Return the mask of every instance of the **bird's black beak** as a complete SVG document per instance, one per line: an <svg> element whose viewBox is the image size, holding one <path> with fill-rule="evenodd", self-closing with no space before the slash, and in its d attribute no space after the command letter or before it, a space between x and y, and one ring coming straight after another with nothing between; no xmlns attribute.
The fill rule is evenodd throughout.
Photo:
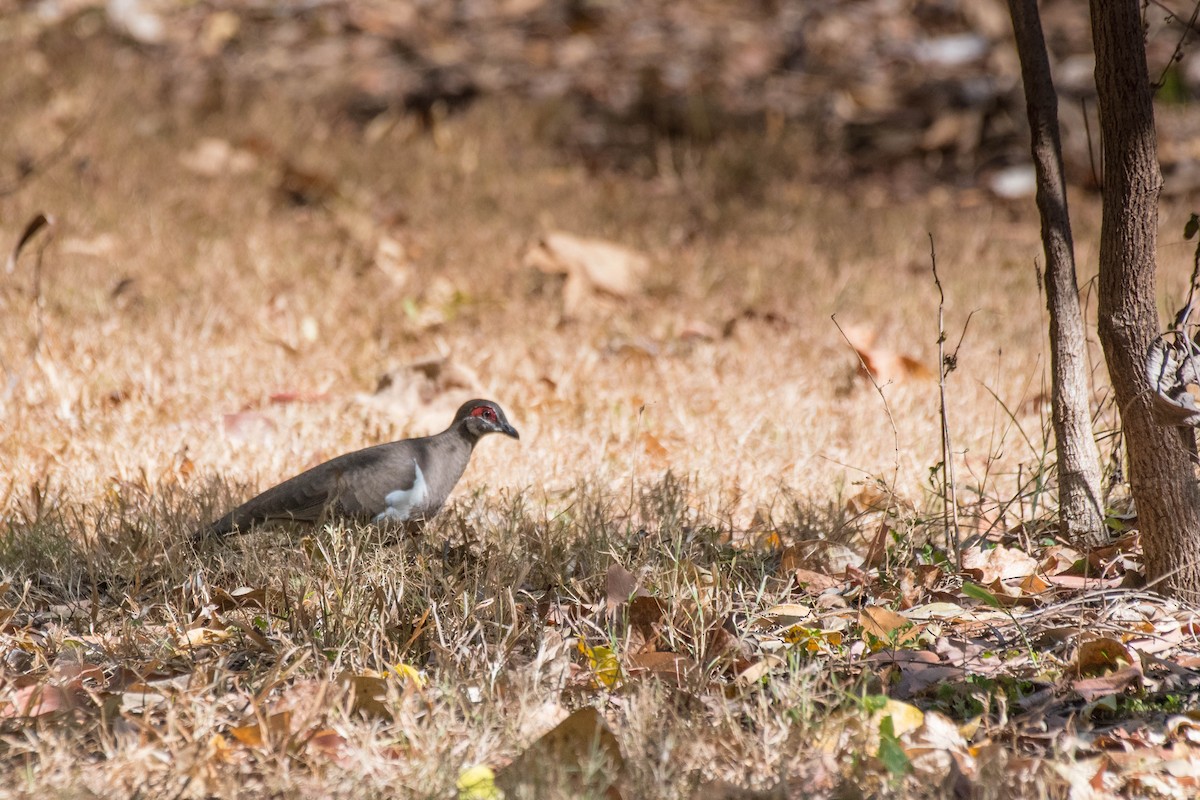
<svg viewBox="0 0 1200 800"><path fill-rule="evenodd" d="M512 438L519 440L520 438L518 431L510 424L505 421L500 428L500 432Z"/></svg>

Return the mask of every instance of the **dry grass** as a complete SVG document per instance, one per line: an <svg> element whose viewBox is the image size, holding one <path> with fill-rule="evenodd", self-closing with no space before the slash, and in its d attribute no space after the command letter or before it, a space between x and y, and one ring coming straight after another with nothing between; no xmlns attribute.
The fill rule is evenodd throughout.
<svg viewBox="0 0 1200 800"><path fill-rule="evenodd" d="M792 598L775 549L752 546L764 531L790 542L823 537L861 547L875 524L848 511L847 500L883 480L910 504L897 525L918 547L940 514L929 473L940 457L935 383L915 379L884 387L899 446L879 395L854 375L855 360L829 317L879 330L881 345L933 363L937 330L926 231L936 238L952 343L974 311L951 381L949 409L965 502L1002 528L1046 519L1054 495L1028 477L1046 475L1044 314L1032 263L1039 255L1032 203L1013 208L959 191L895 203L884 186L822 186L775 174L806 175L806 144L798 133L725 142L704 153L665 143L656 179L590 173L552 145L543 110L491 101L424 131L403 118L377 136L276 98L256 98L200 121L187 120L103 48L44 76L25 71L22 52L0 55L8 109L0 126L0 164L48 151L74 119L88 119L70 155L0 202L0 241L11 242L36 210L58 219L44 258L44 336L32 361L31 255L0 286L0 355L16 380L0 406L0 572L23 627L5 632L6 677L61 675L70 663L174 681L164 700L139 713L125 696L97 694L98 712L2 728L7 794L35 796L244 796L449 797L461 767L513 759L566 705L604 707L626 758L625 797L688 797L713 778L765 789L783 778L816 792L940 794L945 787L889 782L863 740L829 751L816 744L841 712L884 687L840 656L789 659L761 691L703 689L730 678L699 632ZM441 396L401 413L362 401L386 371L437 354L477 373L482 393L503 404L522 442L485 441L455 496L458 504L417 541L383 542L364 530L266 534L193 552L186 534L232 500L339 452L444 426L458 397ZM605 573L614 561L643 576L646 588L691 610L668 631L703 673L678 689L650 681L594 690L572 641L619 641L623 628L603 615ZM525 246L550 228L607 238L644 250L657 266L645 294L563 322L557 292L521 263ZM179 162L202 136L260 141L336 185L336 199L296 207L276 191L279 157L262 155L247 173L202 178ZM362 714L346 680L404 662L427 672L425 688L385 679L384 713ZM1165 210L1162 294L1176 299L1190 269L1187 247L1173 244L1188 208ZM1098 207L1093 198L1074 197L1081 275L1094 273ZM286 708L294 721L251 748L229 738L231 729ZM985 778L1019 759L998 744L980 753L979 795L1004 794ZM269 420L243 436L228 435L222 416L251 407ZM181 647L181 635L220 622L228 636L212 646ZM404 247L399 267L380 268L374 244L385 233ZM346 743L331 756L295 737L328 728ZM1047 791L1063 791L1063 778L1022 761L1023 776ZM733 321L731 335L710 339L680 336L698 321L720 330ZM253 604L221 599L238 586L260 590ZM279 391L322 398L311 402L270 403ZM567 781L529 796L580 793ZM587 784L600 797L607 771Z"/></svg>

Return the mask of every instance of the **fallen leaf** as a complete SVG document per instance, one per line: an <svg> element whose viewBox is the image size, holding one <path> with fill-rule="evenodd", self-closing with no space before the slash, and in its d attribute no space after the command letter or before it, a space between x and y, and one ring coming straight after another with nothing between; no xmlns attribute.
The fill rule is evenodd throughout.
<svg viewBox="0 0 1200 800"><path fill-rule="evenodd" d="M630 677L651 676L682 687L698 670L698 666L694 660L683 654L667 652L651 652L632 655L625 660L627 672Z"/></svg>
<svg viewBox="0 0 1200 800"><path fill-rule="evenodd" d="M976 546L967 549L962 553L961 567L963 572L973 577L976 582L985 585L989 585L995 582L1023 578L1037 573L1038 561L1022 551L999 545L986 550Z"/></svg>
<svg viewBox="0 0 1200 800"><path fill-rule="evenodd" d="M58 686L35 684L20 688L5 706L0 707L0 718L32 718L41 717L69 710L75 707L75 693Z"/></svg>
<svg viewBox="0 0 1200 800"><path fill-rule="evenodd" d="M230 729L229 734L244 746L255 749L259 749L269 745L277 745L291 735L292 711L283 711L269 716L262 720L256 720L250 723Z"/></svg>
<svg viewBox="0 0 1200 800"><path fill-rule="evenodd" d="M799 567L792 570L793 580L796 586L810 596L818 596L831 589L841 586L843 581L821 573Z"/></svg>
<svg viewBox="0 0 1200 800"><path fill-rule="evenodd" d="M774 670L787 663L782 657L771 654L767 654L747 666L735 676L735 685L743 689L752 687L758 684Z"/></svg>
<svg viewBox="0 0 1200 800"><path fill-rule="evenodd" d="M495 784L495 775L492 769L486 765L476 765L462 770L456 782L456 788L458 792L458 800L503 800L504 794Z"/></svg>
<svg viewBox="0 0 1200 800"><path fill-rule="evenodd" d="M342 757L347 745L347 740L339 733L332 729L323 729L315 732L307 738L307 747L312 749L328 757L336 759Z"/></svg>
<svg viewBox="0 0 1200 800"><path fill-rule="evenodd" d="M907 380L932 380L935 376L934 371L915 357L897 353L889 349L874 346L877 335L875 331L864 326L847 326L842 331L859 358L858 373L864 377L871 376L880 384L897 383Z"/></svg>
<svg viewBox="0 0 1200 800"><path fill-rule="evenodd" d="M1075 673L1081 676L1098 675L1132 665L1140 665L1140 661L1128 647L1115 639L1107 638L1099 638L1086 641L1080 644L1074 665Z"/></svg>
<svg viewBox="0 0 1200 800"><path fill-rule="evenodd" d="M186 631L178 637L176 644L177 649L187 649L208 646L220 643L229 639L231 635L227 629L217 629L205 627L198 627Z"/></svg>
<svg viewBox="0 0 1200 800"><path fill-rule="evenodd" d="M524 260L525 265L547 274L566 276L563 288L563 310L568 315L574 315L581 311L594 292L599 292L621 299L627 299L639 293L645 276L649 269L649 262L646 257L627 248L606 241L581 237L561 232L552 232L538 240L527 250Z"/></svg>
<svg viewBox="0 0 1200 800"><path fill-rule="evenodd" d="M893 634L903 630L909 635L902 636L904 641L913 637L912 632L915 628L913 621L903 615L881 606L865 606L860 613L858 621L865 634L869 634L883 640L889 639Z"/></svg>
<svg viewBox="0 0 1200 800"><path fill-rule="evenodd" d="M1129 687L1139 684L1143 676L1140 664L1123 668L1109 674L1097 677L1081 679L1071 682L1071 688L1086 702L1093 702L1103 697L1122 693Z"/></svg>
<svg viewBox="0 0 1200 800"><path fill-rule="evenodd" d="M659 439L649 432L643 432L641 436L641 441L644 451L652 460L657 465L665 465L669 455L669 451L661 443Z"/></svg>
<svg viewBox="0 0 1200 800"><path fill-rule="evenodd" d="M613 563L607 571L605 580L606 602L610 614L635 596L645 595L649 594L639 588L639 578L618 563Z"/></svg>
<svg viewBox="0 0 1200 800"><path fill-rule="evenodd" d="M591 647L580 641L577 647L587 660L596 684L608 688L614 687L621 678L620 662L611 648L601 645Z"/></svg>
<svg viewBox="0 0 1200 800"><path fill-rule="evenodd" d="M624 771L624 759L618 742L605 720L594 707L587 706L574 712L528 747L496 776L496 782L507 793L512 793L527 781L546 774L547 768L560 770L566 775L581 779L599 762L605 762L608 768L600 780L607 783L608 787L591 785L589 796L615 785ZM583 787L579 785L578 790L564 796L579 796Z"/></svg>
<svg viewBox="0 0 1200 800"><path fill-rule="evenodd" d="M814 611L809 605L788 603L772 606L761 613L761 619L772 625L789 626L808 620L814 619Z"/></svg>

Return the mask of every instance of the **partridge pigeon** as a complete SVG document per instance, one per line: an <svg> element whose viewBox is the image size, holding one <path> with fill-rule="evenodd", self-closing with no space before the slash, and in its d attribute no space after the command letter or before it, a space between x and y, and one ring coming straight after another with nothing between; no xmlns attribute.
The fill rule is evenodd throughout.
<svg viewBox="0 0 1200 800"><path fill-rule="evenodd" d="M519 433L510 425L498 403L486 400L470 400L461 406L447 430L432 436L387 443L345 454L316 466L257 495L208 526L196 532L195 539L244 533L257 524L273 521L314 522L326 515L382 524L416 524L430 519L438 513L466 468L476 442L489 433L502 433L519 440Z"/></svg>

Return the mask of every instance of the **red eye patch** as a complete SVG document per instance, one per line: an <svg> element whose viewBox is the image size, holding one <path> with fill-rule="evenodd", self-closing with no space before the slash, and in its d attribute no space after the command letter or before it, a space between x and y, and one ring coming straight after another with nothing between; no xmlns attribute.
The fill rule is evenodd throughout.
<svg viewBox="0 0 1200 800"><path fill-rule="evenodd" d="M490 407L484 406L476 407L470 412L470 416L483 418L490 421L495 421L496 417L495 412Z"/></svg>

